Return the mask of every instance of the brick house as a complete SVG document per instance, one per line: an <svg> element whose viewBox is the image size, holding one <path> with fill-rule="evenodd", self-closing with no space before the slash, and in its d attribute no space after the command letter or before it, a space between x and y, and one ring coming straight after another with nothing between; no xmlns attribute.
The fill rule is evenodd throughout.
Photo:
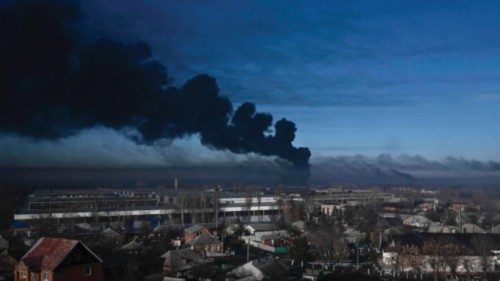
<svg viewBox="0 0 500 281"><path fill-rule="evenodd" d="M63 281L67 280L76 281L103 281L103 271L102 260L96 255L80 241L58 238L49 238L43 237L26 253L16 265L14 271L14 275L15 281Z"/></svg>
<svg viewBox="0 0 500 281"><path fill-rule="evenodd" d="M184 234L184 242L186 243L203 234L211 234L207 227L199 225L194 225L185 229Z"/></svg>
<svg viewBox="0 0 500 281"><path fill-rule="evenodd" d="M222 251L222 246L223 246L222 242L217 239L217 238L210 234L202 233L204 234L202 234L187 242L186 245L187 245L191 246L192 250L196 252L203 252L216 253L214 252L221 253Z"/></svg>

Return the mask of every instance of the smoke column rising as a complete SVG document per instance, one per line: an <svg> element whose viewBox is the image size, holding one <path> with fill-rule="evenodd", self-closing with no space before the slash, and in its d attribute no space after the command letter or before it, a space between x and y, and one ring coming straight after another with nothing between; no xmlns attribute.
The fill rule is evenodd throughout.
<svg viewBox="0 0 500 281"><path fill-rule="evenodd" d="M132 137L136 143L151 144L159 140L179 138L199 133L202 144L212 148L242 154L251 152L267 156L277 156L288 161L301 170L309 170L310 149L303 147L296 147L291 143L295 140L296 127L293 122L283 119L274 122L270 114L257 112L254 103L244 103L235 110L227 97L221 96L215 79L207 75L198 75L188 81L181 87L173 87L165 66L152 57L150 46L144 42L124 43L105 38L91 41L81 39L81 11L78 1L7 1L0 4L0 89L0 130L37 139L57 139L73 135L84 129L102 126L119 130L135 128L140 134Z"/></svg>

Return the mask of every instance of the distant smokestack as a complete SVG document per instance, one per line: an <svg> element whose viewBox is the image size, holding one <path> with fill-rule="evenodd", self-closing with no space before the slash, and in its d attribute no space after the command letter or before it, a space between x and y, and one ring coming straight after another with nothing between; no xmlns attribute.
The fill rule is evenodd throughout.
<svg viewBox="0 0 500 281"><path fill-rule="evenodd" d="M176 177L174 180L174 189L177 190L178 188L178 180Z"/></svg>

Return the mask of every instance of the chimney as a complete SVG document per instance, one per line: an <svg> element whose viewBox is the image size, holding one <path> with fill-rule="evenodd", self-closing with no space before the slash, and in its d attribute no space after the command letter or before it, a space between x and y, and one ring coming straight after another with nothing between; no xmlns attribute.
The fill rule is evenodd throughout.
<svg viewBox="0 0 500 281"><path fill-rule="evenodd" d="M174 180L174 189L177 190L178 188L178 180L176 177Z"/></svg>

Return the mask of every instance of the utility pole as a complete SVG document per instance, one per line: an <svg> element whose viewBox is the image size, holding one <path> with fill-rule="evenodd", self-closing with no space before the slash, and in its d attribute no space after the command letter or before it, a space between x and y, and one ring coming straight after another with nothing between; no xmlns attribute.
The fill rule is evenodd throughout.
<svg viewBox="0 0 500 281"><path fill-rule="evenodd" d="M221 235L222 239L222 247L221 252L222 250L222 254L224 257L224 232L223 230Z"/></svg>
<svg viewBox="0 0 500 281"><path fill-rule="evenodd" d="M359 270L359 251L358 242L355 243L356 249L356 269Z"/></svg>
<svg viewBox="0 0 500 281"><path fill-rule="evenodd" d="M215 203L214 201L215 207L214 205L215 213L215 223L217 229L219 226L219 199L219 193L220 185L218 185L215 190Z"/></svg>
<svg viewBox="0 0 500 281"><path fill-rule="evenodd" d="M247 244L247 262L249 262L249 250L250 249L249 245L250 247L249 243L249 239L247 236L247 242L246 240Z"/></svg>
<svg viewBox="0 0 500 281"><path fill-rule="evenodd" d="M52 189L50 189L49 192L49 210L50 216L52 219Z"/></svg>

